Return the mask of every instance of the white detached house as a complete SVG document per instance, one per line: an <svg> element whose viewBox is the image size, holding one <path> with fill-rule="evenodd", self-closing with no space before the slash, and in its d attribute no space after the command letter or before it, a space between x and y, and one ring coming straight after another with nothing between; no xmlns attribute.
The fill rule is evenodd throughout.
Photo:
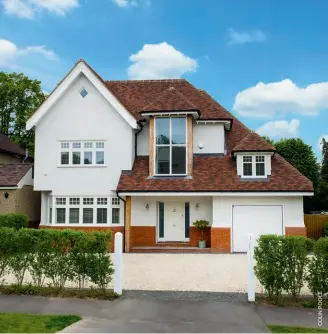
<svg viewBox="0 0 328 334"><path fill-rule="evenodd" d="M217 252L245 252L247 248L247 234L252 233L256 236L266 233L306 235L303 218L303 196L313 196L313 188L311 182L275 152L275 148L245 126L205 92L197 89L184 79L132 81L105 81L81 59L27 122L27 129L35 128L35 170L34 189L42 194L41 227L55 228L96 229L108 229L125 233L125 252L157 251L165 247L194 247L198 245L199 233L192 225L195 220L202 219L208 220L212 226L206 232L208 251Z"/></svg>

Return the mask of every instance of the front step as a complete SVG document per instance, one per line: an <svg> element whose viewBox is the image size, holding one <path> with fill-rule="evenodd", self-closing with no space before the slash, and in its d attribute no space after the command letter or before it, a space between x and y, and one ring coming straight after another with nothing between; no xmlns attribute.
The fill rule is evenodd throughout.
<svg viewBox="0 0 328 334"><path fill-rule="evenodd" d="M131 248L130 252L133 253L189 253L193 254L200 253L211 253L211 252L210 248L202 248L186 246L181 247L177 247L165 245L165 246L142 247L135 247Z"/></svg>

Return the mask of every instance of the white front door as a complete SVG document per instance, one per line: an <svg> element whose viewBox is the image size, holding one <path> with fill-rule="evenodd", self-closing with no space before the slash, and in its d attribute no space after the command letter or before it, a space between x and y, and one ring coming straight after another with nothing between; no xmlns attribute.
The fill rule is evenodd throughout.
<svg viewBox="0 0 328 334"><path fill-rule="evenodd" d="M164 224L165 228L165 241L185 241L185 203L165 203L165 220Z"/></svg>

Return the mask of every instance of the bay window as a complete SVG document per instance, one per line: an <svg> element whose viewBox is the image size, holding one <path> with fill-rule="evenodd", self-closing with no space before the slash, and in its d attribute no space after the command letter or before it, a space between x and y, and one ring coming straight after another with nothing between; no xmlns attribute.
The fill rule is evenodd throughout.
<svg viewBox="0 0 328 334"><path fill-rule="evenodd" d="M186 117L156 117L155 120L155 168L156 174L161 175L185 175L186 173L187 152L186 127Z"/></svg>
<svg viewBox="0 0 328 334"><path fill-rule="evenodd" d="M54 209L54 224L69 225L91 225L100 224L104 225L113 224L119 224L123 223L122 216L123 210L121 206L122 204L119 198L115 197L76 197L55 197L54 202L52 201L53 197L49 197L48 204L48 220L49 224L53 223L52 219L53 211Z"/></svg>

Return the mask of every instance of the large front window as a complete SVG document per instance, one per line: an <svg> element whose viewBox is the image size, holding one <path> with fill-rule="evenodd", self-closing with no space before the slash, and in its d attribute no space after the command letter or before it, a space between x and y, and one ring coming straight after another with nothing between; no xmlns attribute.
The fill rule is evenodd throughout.
<svg viewBox="0 0 328 334"><path fill-rule="evenodd" d="M156 174L163 175L177 175L186 174L186 156L187 152L186 147L186 117L159 117L155 119L156 125L155 131L156 131L155 143L156 151Z"/></svg>

